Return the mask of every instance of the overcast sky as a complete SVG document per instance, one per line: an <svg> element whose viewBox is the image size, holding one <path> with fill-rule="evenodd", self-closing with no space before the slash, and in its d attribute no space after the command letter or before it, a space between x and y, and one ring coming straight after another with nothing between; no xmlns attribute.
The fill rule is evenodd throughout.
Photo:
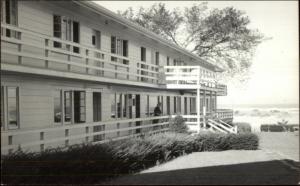
<svg viewBox="0 0 300 186"><path fill-rule="evenodd" d="M299 103L299 57L298 17L298 1L212 1L208 1L208 8L223 8L227 6L232 6L247 13L251 21L250 27L258 29L267 36L274 38L261 44L257 49L251 69L252 75L250 80L244 88L236 87L228 82L228 95L224 97L219 97L218 103L223 104L272 104ZM116 12L119 10L124 10L131 6L136 9L140 6L147 8L157 1L97 1L97 3L110 10ZM183 7L190 6L197 1L164 1L168 8Z"/></svg>

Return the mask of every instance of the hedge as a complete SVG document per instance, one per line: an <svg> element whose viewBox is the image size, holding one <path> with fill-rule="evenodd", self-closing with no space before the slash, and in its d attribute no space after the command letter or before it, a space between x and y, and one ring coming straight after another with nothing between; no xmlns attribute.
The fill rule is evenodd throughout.
<svg viewBox="0 0 300 186"><path fill-rule="evenodd" d="M246 133L251 132L251 125L249 123L243 122L236 122L238 123L234 123L234 125L237 125L237 129L238 133Z"/></svg>
<svg viewBox="0 0 300 186"><path fill-rule="evenodd" d="M66 150L58 148L53 150L47 150L41 153L28 153L20 151L6 156L2 156L2 183L11 184L39 184L43 183L54 184L89 184L100 183L117 176L138 172L149 167L165 162L182 155L194 152L209 151L217 151L235 149L254 150L258 148L258 137L254 134L249 133L239 134L229 134L207 133L193 136L182 133L166 133L140 138L130 139L95 145L87 144L73 146Z"/></svg>
<svg viewBox="0 0 300 186"><path fill-rule="evenodd" d="M296 126L300 126L298 125L286 125L285 128L283 126L275 124L263 124L262 126L261 124L260 130L263 132L284 132L286 127L287 131L294 132L294 127Z"/></svg>

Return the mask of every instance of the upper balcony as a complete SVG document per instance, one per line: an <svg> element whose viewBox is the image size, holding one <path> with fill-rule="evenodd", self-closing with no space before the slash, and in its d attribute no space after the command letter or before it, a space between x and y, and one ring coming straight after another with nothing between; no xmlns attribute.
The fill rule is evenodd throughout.
<svg viewBox="0 0 300 186"><path fill-rule="evenodd" d="M219 95L226 95L226 86L216 83L212 77L209 77L202 73L200 66L169 66L164 68L155 64L151 64L132 58L106 52L100 49L87 46L77 43L60 39L15 26L5 24L1 24L1 70L6 71L25 73L58 77L86 80L128 85L149 87L156 88L175 88L180 84L181 89L186 88L191 88L200 83L202 89L217 91Z"/></svg>
<svg viewBox="0 0 300 186"><path fill-rule="evenodd" d="M219 83L216 80L215 74L209 74L204 71L201 66L166 66L165 68L164 66L165 71L164 73L165 77L165 81L167 88L172 89L196 89L198 88L208 90L216 91L218 96L223 96L227 95L227 86Z"/></svg>

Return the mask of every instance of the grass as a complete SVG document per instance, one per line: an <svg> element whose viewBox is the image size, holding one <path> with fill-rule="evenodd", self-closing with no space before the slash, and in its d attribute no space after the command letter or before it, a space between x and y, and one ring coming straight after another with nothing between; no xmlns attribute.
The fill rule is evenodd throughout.
<svg viewBox="0 0 300 186"><path fill-rule="evenodd" d="M2 156L2 183L15 184L26 183L30 184L45 183L60 184L72 183L81 184L79 183L89 184L102 182L117 176L126 174L135 173L145 169L170 160L179 156L193 152L212 151L217 151L235 149L253 150L258 148L258 137L252 133L238 134L203 133L198 135L192 136L185 133L166 133L140 138L128 139L120 141L114 141L104 144L93 145L87 144L73 146L67 150L57 149L46 151L42 153L27 153L20 151L8 156Z"/></svg>

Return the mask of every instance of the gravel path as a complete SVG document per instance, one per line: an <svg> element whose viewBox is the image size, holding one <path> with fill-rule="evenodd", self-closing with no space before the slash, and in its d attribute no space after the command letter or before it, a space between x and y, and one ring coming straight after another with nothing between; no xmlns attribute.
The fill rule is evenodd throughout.
<svg viewBox="0 0 300 186"><path fill-rule="evenodd" d="M170 184L174 185L199 184L294 184L298 184L300 180L299 175L300 171L299 158L299 136L296 136L295 133L260 133L260 150L252 151L238 150L240 151L234 150L218 152L199 152L180 157L161 165L156 166L143 171L135 175L124 176L105 184L124 184L129 185L162 184L166 185Z"/></svg>

